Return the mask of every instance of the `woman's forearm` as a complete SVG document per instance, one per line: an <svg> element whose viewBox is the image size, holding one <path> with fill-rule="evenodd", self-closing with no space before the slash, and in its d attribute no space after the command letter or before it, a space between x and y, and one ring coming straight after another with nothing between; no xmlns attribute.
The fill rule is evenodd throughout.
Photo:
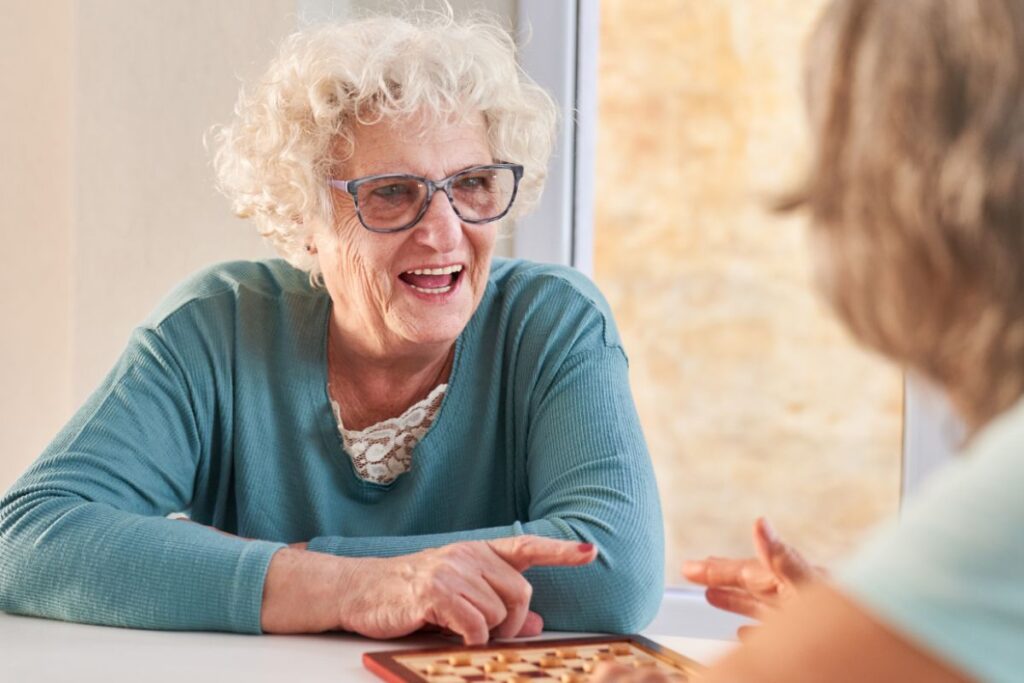
<svg viewBox="0 0 1024 683"><path fill-rule="evenodd" d="M381 537L317 537L308 544L310 550L342 556L348 559L375 557L394 557L471 540L489 540L530 534L554 539L595 544L600 551L595 563L569 571L559 568L536 567L525 573L534 588L532 608L543 616L547 627L556 630L631 632L644 628L656 610L663 590L663 571L660 552L651 552L652 545L660 549L660 540L648 529L651 538L641 538L635 533L628 537L616 535L574 520L537 519L530 522L448 533L411 536Z"/></svg>
<svg viewBox="0 0 1024 683"><path fill-rule="evenodd" d="M10 612L80 622L151 629L259 632L260 602L266 569L279 544L230 538L197 525L132 513L66 496L56 496L37 487L27 487L6 498L0 525L0 609Z"/></svg>

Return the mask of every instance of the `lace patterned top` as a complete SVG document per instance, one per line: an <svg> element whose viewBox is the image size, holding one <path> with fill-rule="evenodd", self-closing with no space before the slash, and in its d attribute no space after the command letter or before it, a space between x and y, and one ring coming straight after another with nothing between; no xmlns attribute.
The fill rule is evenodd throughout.
<svg viewBox="0 0 1024 683"><path fill-rule="evenodd" d="M331 403L344 447L351 458L358 476L366 481L378 484L388 484L410 469L412 453L415 447L430 428L442 403L448 384L440 384L432 390L427 397L411 406L400 416L387 419L361 430L346 430L340 416L340 406L332 399Z"/></svg>

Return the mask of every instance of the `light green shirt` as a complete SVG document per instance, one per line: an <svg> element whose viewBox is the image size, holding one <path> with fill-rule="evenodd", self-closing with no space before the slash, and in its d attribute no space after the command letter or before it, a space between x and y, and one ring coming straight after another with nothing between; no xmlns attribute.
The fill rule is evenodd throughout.
<svg viewBox="0 0 1024 683"><path fill-rule="evenodd" d="M887 525L839 572L839 584L856 600L884 622L937 657L981 681L1024 681L1024 402L1020 402L984 429L958 459L945 468L907 505L899 522Z"/></svg>

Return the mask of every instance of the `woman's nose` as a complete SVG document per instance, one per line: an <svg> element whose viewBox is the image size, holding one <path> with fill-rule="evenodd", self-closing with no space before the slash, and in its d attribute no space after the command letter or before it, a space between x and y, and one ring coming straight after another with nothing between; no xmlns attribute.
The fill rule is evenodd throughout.
<svg viewBox="0 0 1024 683"><path fill-rule="evenodd" d="M441 253L452 252L458 245L460 240L463 227L461 220L455 212L446 194L442 191L438 191L433 196L425 214L415 228L417 241L432 248Z"/></svg>

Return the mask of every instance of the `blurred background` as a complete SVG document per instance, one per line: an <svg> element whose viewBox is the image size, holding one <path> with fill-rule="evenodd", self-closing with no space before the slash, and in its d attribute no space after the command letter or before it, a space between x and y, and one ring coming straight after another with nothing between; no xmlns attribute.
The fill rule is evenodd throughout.
<svg viewBox="0 0 1024 683"><path fill-rule="evenodd" d="M815 295L802 219L771 215L769 200L798 179L806 149L800 80L804 39L825 2L821 0L600 0L594 276L616 313L631 361L631 380L657 471L665 514L670 581L684 557L750 553L750 520L766 514L784 535L823 563L839 559L876 520L897 512L900 490L903 384L900 371L859 350Z"/></svg>
<svg viewBox="0 0 1024 683"><path fill-rule="evenodd" d="M487 9L522 38L525 68L555 93L566 109L545 206L498 247L501 253L575 264L595 279L612 304L631 360L631 381L657 472L666 519L669 584L684 557L748 553L751 519L767 513L782 533L824 563L842 556L877 519L896 511L901 496L902 374L856 348L814 295L800 218L771 216L765 204L798 176L805 145L799 81L802 44L823 2L817 0L496 0L451 2L457 13ZM203 137L211 125L229 120L240 82L258 76L283 37L306 23L336 19L367 7L392 8L404 3L297 0L3 0L0 4L0 279L0 352L4 391L0 392L0 490L11 485L112 366L131 330L181 277L219 260L271 257L250 224L233 217L216 190Z"/></svg>

